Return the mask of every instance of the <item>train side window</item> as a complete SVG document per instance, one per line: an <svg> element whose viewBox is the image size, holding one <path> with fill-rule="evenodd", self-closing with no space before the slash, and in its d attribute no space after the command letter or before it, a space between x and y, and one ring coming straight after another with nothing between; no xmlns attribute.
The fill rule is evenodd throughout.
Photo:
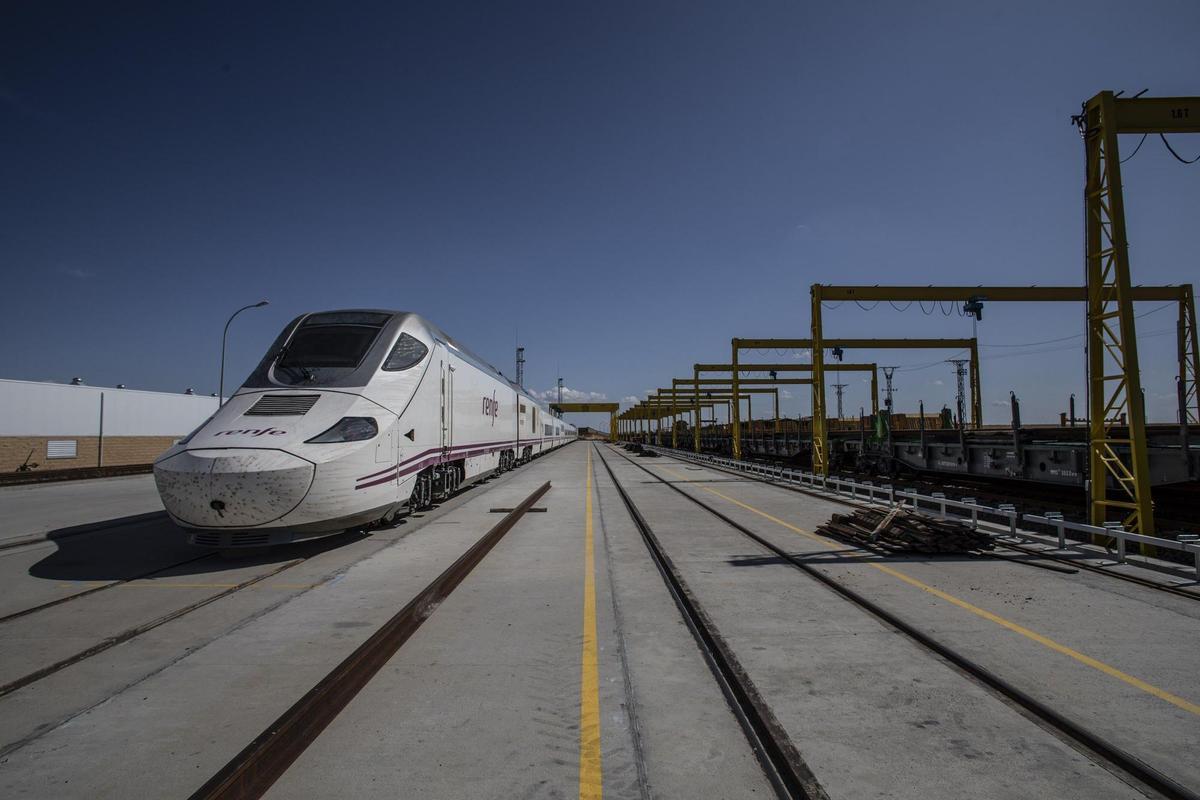
<svg viewBox="0 0 1200 800"><path fill-rule="evenodd" d="M402 333L392 350L389 354L382 367L383 371L399 371L411 368L420 362L429 353L426 345L414 337L406 333Z"/></svg>

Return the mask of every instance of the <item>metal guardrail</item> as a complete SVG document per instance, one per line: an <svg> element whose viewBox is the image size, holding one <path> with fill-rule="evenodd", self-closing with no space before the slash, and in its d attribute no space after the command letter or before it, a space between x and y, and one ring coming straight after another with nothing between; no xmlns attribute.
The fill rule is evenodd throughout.
<svg viewBox="0 0 1200 800"><path fill-rule="evenodd" d="M1114 539L1117 547L1117 560L1125 563L1128 543L1145 544L1192 554L1197 578L1200 578L1200 536L1183 534L1177 539L1168 539L1125 531L1119 523L1109 523L1102 527L1067 521L1060 512L1048 512L1044 515L1022 514L1010 503L992 507L979 504L972 498L950 499L940 492L929 495L897 489L889 484L876 485L872 482L817 474L783 467L649 445L641 445L646 449L695 462L718 465L735 471L758 475L863 502L892 506L909 503L913 511L931 516L969 520L972 528L977 529L983 524L998 527L1010 535L1018 535L1018 521L1050 526L1056 530L1059 549L1066 549L1066 530Z"/></svg>

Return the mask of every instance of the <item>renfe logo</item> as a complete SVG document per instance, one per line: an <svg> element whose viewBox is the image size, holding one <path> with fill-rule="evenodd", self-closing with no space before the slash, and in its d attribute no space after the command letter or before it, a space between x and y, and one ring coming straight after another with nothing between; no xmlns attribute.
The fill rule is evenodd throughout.
<svg viewBox="0 0 1200 800"><path fill-rule="evenodd" d="M214 436L227 435L247 435L256 436L271 435L284 435L287 431L275 429L272 427L261 429L252 429L230 430L221 431L214 434Z"/></svg>
<svg viewBox="0 0 1200 800"><path fill-rule="evenodd" d="M499 405L494 395L491 398L487 397L482 397L482 415L491 417L493 426L499 413Z"/></svg>

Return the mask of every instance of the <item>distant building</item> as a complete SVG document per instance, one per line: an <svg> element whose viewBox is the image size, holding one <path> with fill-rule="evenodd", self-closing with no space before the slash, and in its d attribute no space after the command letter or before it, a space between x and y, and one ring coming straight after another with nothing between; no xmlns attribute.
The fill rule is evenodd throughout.
<svg viewBox="0 0 1200 800"><path fill-rule="evenodd" d="M203 423L218 408L218 398L191 394L178 394L93 386L0 379L0 472L12 472L23 464L37 464L37 470L140 464L148 464L179 439Z"/></svg>

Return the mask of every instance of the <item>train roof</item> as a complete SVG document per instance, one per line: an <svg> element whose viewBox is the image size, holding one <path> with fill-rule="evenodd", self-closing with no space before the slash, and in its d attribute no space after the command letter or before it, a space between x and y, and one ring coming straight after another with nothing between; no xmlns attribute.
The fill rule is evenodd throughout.
<svg viewBox="0 0 1200 800"><path fill-rule="evenodd" d="M414 321L424 329L430 337L442 342L450 347L477 367L493 374L506 382L519 394L534 402L539 402L530 392L519 386L493 365L429 320L416 312L377 308L345 308L312 313L375 313L393 315L393 324L398 327L407 322Z"/></svg>

